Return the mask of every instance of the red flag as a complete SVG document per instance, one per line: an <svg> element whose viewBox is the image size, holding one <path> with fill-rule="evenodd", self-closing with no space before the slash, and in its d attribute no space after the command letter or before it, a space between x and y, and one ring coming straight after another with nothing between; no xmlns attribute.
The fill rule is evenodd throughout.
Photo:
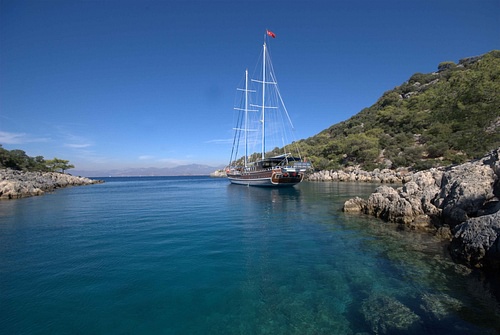
<svg viewBox="0 0 500 335"><path fill-rule="evenodd" d="M273 38L276 38L276 34L271 31L267 30L267 35Z"/></svg>

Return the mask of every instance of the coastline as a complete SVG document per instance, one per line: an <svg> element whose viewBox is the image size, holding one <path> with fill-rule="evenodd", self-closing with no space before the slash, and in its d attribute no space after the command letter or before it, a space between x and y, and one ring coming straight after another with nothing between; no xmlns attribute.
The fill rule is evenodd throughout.
<svg viewBox="0 0 500 335"><path fill-rule="evenodd" d="M370 215L386 221L397 223L403 229L427 231L447 242L450 254L455 261L471 268L485 268L500 269L500 147L480 159L459 165L420 171L415 173L402 169L396 171L387 169L367 172L355 167L348 168L341 171L319 171L308 176L307 181L369 182L382 184L366 199L355 197L344 202L343 211ZM103 183L104 181L55 172L24 172L7 169L0 169L0 200L21 198L41 195L59 188ZM225 171L219 170L209 175L213 177L225 177ZM384 184L396 184L390 186Z"/></svg>
<svg viewBox="0 0 500 335"><path fill-rule="evenodd" d="M17 199L34 196L39 196L57 189L72 186L82 186L102 183L105 181L91 179L86 177L74 176L68 174L56 172L26 172L8 169L0 169L0 200Z"/></svg>
<svg viewBox="0 0 500 335"><path fill-rule="evenodd" d="M376 217L386 221L398 224L400 229L428 232L439 238L447 244L448 252L455 262L473 269L482 269L496 271L500 269L500 147L480 158L458 165L434 168L413 173L407 169L392 170L388 169L376 169L370 172L362 170L357 167L349 167L342 170L324 170L315 172L307 176L305 180L312 182L361 182L381 184L367 199L356 197L346 201L342 209L347 213L359 213ZM211 177L226 177L223 170L212 172Z"/></svg>
<svg viewBox="0 0 500 335"><path fill-rule="evenodd" d="M428 231L448 243L448 250L454 261L471 268L500 270L500 147L480 159L459 165L440 168L435 168L414 173L409 181L404 182L402 186L397 188L381 185L366 199L355 197L344 202L343 212L361 213L373 216L383 220L396 223L404 229Z"/></svg>
<svg viewBox="0 0 500 335"><path fill-rule="evenodd" d="M411 181L413 174L407 169L403 169L403 168L395 170L387 169L376 169L372 171L367 171L363 170L358 167L348 167L341 170L323 170L315 172L307 176L305 180L309 181L330 182L362 182L386 184L399 184Z"/></svg>

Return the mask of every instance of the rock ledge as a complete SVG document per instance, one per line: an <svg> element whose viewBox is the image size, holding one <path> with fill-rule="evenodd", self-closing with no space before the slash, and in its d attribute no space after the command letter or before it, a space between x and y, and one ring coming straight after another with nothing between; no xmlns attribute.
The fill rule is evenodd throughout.
<svg viewBox="0 0 500 335"><path fill-rule="evenodd" d="M379 186L366 200L359 197L346 201L343 208L344 212L359 212L375 216L384 220L398 223L407 228L432 231L443 238L451 240L449 251L452 257L458 262L474 268L489 267L500 267L500 147L478 160L451 167L427 170L418 172L412 175L410 180L404 183L401 187L395 188L384 185Z"/></svg>
<svg viewBox="0 0 500 335"><path fill-rule="evenodd" d="M95 180L83 177L78 177L66 174L55 172L25 172L8 169L0 169L0 200L11 199L15 199L33 196L38 196L56 189L71 186L77 186L104 183L100 180Z"/></svg>

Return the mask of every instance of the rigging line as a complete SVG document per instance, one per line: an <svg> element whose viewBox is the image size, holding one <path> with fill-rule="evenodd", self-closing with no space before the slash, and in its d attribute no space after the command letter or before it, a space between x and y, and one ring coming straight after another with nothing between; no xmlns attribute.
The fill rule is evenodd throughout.
<svg viewBox="0 0 500 335"><path fill-rule="evenodd" d="M237 158L239 145L241 136L241 132L240 134L236 129L233 140L233 144L230 159L228 166L231 166L233 162L236 162ZM241 123L241 113L238 113L238 118L237 125L240 125ZM235 149L236 147L236 151Z"/></svg>
<svg viewBox="0 0 500 335"><path fill-rule="evenodd" d="M279 86L280 85L276 84L276 91L279 98L282 106L283 106L284 111L291 126L293 131L295 131L295 128L287 110L286 106L284 102L280 92ZM273 71L271 74L271 75L274 81L276 81L276 79Z"/></svg>
<svg viewBox="0 0 500 335"><path fill-rule="evenodd" d="M293 131L295 131L295 128L287 110L287 109L281 95L279 88L278 82L275 74L274 67L271 60L269 55L269 59L267 61L269 68L270 69L269 74L276 87L276 91L284 110L284 111L291 126ZM268 50L268 55L270 54L270 50Z"/></svg>

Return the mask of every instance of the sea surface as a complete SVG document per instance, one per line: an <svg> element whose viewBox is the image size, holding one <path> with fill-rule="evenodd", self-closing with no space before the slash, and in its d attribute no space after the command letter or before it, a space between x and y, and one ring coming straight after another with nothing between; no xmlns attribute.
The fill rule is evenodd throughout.
<svg viewBox="0 0 500 335"><path fill-rule="evenodd" d="M397 230L395 226L366 216L342 213L343 201L355 196L368 196L377 185L349 183L303 183L291 189L267 189L230 185L227 180L204 177L133 177L127 178L106 178L104 184L61 189L43 196L0 202L0 334L373 334L496 334L500 329L499 305L491 293L487 282L450 261L442 244L425 234Z"/></svg>

